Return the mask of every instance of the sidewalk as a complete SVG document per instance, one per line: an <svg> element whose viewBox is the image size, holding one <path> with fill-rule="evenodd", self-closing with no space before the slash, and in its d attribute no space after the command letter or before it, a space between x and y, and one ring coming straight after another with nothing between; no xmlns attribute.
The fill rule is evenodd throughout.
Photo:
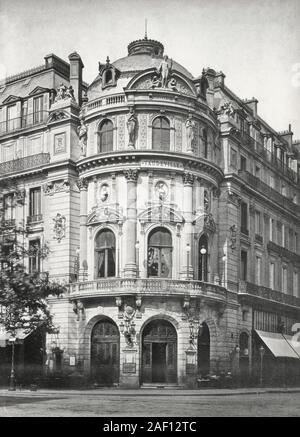
<svg viewBox="0 0 300 437"><path fill-rule="evenodd" d="M245 388L223 389L195 389L191 390L176 388L177 389L163 388L151 388L130 389L110 388L84 389L80 390L76 389L46 389L42 388L35 391L31 391L28 389L23 389L14 391L10 391L6 388L0 388L0 396L21 396L42 397L40 396L51 397L52 395L71 396L85 395L94 396L120 396L128 397L163 396L171 396L178 397L185 396L189 397L193 396L224 396L247 395L255 395L271 393L300 393L300 387L290 388L291 387L285 388L280 387L278 388L271 387L269 388Z"/></svg>

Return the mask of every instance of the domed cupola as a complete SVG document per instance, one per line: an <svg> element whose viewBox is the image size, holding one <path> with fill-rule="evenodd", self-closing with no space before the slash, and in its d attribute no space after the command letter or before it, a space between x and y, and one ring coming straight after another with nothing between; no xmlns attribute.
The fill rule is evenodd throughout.
<svg viewBox="0 0 300 437"><path fill-rule="evenodd" d="M153 57L162 57L164 52L164 48L163 44L158 41L150 39L148 39L145 35L144 39L137 40L132 42L128 45L128 56L136 55L145 54L151 55Z"/></svg>

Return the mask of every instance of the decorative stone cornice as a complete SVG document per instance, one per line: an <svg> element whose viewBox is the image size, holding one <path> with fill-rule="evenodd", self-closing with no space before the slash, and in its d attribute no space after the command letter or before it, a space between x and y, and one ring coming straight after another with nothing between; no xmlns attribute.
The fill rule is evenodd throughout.
<svg viewBox="0 0 300 437"><path fill-rule="evenodd" d="M194 182L195 178L195 176L193 174L186 172L183 175L183 181L184 185L192 186Z"/></svg>
<svg viewBox="0 0 300 437"><path fill-rule="evenodd" d="M123 172L128 183L129 182L136 182L138 177L138 170L134 169L127 169L129 170L124 170Z"/></svg>

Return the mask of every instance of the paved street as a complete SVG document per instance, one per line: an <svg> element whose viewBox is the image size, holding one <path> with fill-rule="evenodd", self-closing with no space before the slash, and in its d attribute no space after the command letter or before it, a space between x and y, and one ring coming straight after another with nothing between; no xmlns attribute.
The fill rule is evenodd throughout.
<svg viewBox="0 0 300 437"><path fill-rule="evenodd" d="M179 416L188 417L195 416L199 417L208 416L300 416L300 390L293 392L277 391L269 392L263 391L259 392L253 389L231 391L221 390L217 391L205 390L201 391L171 390L127 390L107 390L77 391L40 390L36 392L25 391L9 392L5 390L0 390L0 417L6 417L29 416L33 417L44 416L68 417L83 416L94 417L133 416L162 417Z"/></svg>

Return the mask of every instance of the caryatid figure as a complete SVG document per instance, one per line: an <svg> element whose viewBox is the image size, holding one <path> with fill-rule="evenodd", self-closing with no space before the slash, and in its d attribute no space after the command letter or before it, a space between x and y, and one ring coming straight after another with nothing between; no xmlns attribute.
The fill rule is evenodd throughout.
<svg viewBox="0 0 300 437"><path fill-rule="evenodd" d="M131 108L127 120L127 126L129 138L129 142L128 147L130 148L134 148L135 138L137 122L137 118L136 116L133 108Z"/></svg>
<svg viewBox="0 0 300 437"><path fill-rule="evenodd" d="M190 114L188 118L186 121L186 125L187 143L187 151L193 151L194 142L195 136L195 123L192 119L192 117Z"/></svg>

